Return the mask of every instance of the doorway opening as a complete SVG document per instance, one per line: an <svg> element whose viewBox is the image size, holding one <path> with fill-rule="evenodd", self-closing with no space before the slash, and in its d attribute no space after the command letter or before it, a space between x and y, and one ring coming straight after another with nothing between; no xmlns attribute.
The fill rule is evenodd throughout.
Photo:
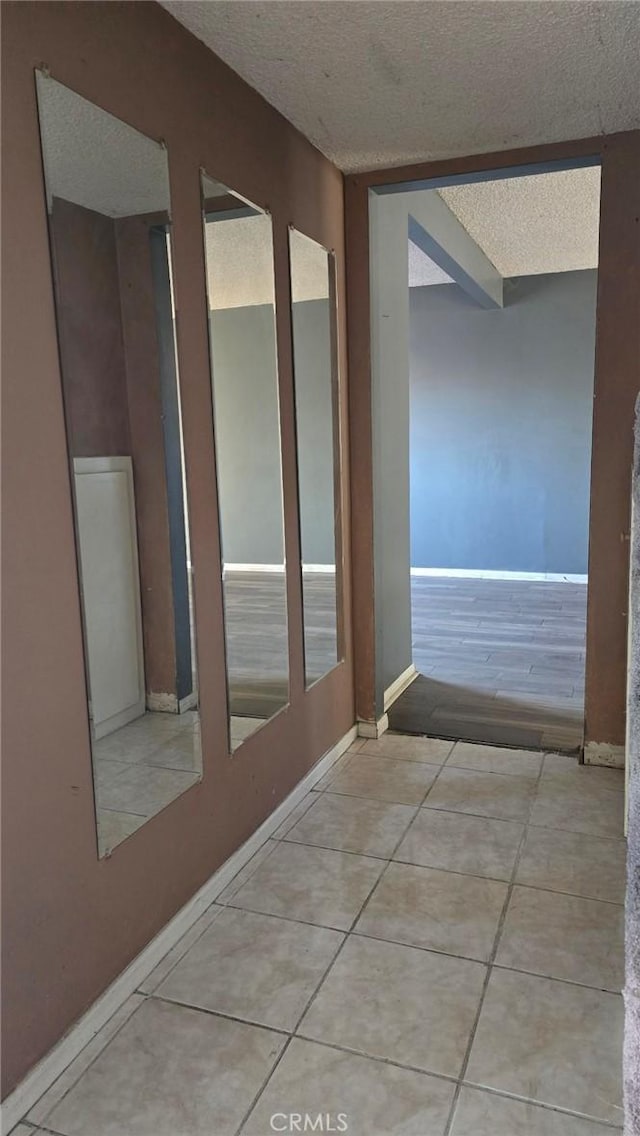
<svg viewBox="0 0 640 1136"><path fill-rule="evenodd" d="M400 466L403 438L407 448L405 535L400 515L383 525L378 540L377 561L387 592L405 554L406 610L392 628L389 609L383 622L384 706L392 730L528 749L581 750L583 742L591 448L600 185L600 167L594 162L571 168L506 170L459 184L430 184L372 197L372 268L374 395L378 368L379 448ZM404 404L390 379L405 367L408 378ZM411 650L409 666L399 667L407 621ZM384 493L397 492L398 474L378 495L378 508L389 507ZM404 270L407 296L390 287L390 278Z"/></svg>

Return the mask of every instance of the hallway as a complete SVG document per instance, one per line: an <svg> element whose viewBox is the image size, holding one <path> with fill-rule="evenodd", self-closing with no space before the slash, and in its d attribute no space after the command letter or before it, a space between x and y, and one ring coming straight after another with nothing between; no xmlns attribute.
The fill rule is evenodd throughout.
<svg viewBox="0 0 640 1136"><path fill-rule="evenodd" d="M386 734L377 741L357 741L322 779L32 1110L15 1136L46 1132L77 1136L267 1136L274 1131L303 1131L298 1115L324 1116L322 1131L345 1131L354 1136L603 1136L621 1126L620 1069L624 864L622 772L580 766L570 757Z"/></svg>
<svg viewBox="0 0 640 1136"><path fill-rule="evenodd" d="M572 751L579 749L583 737L587 584L583 583L434 577L412 577L412 603L413 659L420 676L396 701L388 713L392 730L501 745Z"/></svg>

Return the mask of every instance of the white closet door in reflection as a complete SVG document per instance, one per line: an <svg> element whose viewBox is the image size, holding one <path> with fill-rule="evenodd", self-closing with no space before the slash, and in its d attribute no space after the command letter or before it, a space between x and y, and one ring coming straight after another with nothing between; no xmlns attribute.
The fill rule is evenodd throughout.
<svg viewBox="0 0 640 1136"><path fill-rule="evenodd" d="M211 365L223 579L230 746L232 751L289 702L289 671L280 428L276 339L272 217L203 174L202 186Z"/></svg>
<svg viewBox="0 0 640 1136"><path fill-rule="evenodd" d="M41 72L36 77L68 450L75 508L99 853L103 856L201 778L202 774L190 554L171 276L169 176L166 149Z"/></svg>
<svg viewBox="0 0 640 1136"><path fill-rule="evenodd" d="M335 290L335 263L333 255L314 241L292 228L289 233L299 501L305 661L305 682L309 687L335 666L342 656L342 581L340 547L339 402L337 358Z"/></svg>

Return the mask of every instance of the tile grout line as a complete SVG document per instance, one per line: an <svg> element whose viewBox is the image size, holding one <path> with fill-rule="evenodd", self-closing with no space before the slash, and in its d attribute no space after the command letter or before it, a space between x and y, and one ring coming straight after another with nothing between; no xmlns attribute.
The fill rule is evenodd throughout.
<svg viewBox="0 0 640 1136"><path fill-rule="evenodd" d="M258 869L275 853L277 845L279 842L272 833L255 852L250 861L240 869L236 875L212 902L225 906L231 905L230 901L235 897L244 885L252 879ZM234 889L229 895L228 899L222 899L223 895L233 888L242 872L251 867L253 863L264 849L268 849L269 843L274 845L259 861L247 875Z"/></svg>
<svg viewBox="0 0 640 1136"><path fill-rule="evenodd" d="M334 1041L329 1042L319 1038L312 1038L305 1035L295 1034L296 1039L331 1050L414 1073L456 1086L460 1082L457 1077L410 1064L404 1064L387 1056L353 1048ZM515 1093L465 1080L460 1083L460 1087L468 1088L500 1098L532 1105L543 1110L585 1120L611 1128L613 1132L620 1132L620 1126L613 1122L594 1117L588 1114L575 1111Z"/></svg>
<svg viewBox="0 0 640 1136"><path fill-rule="evenodd" d="M29 1119L29 1113L39 1104L43 1097L53 1090L57 1081L67 1075L73 1062L68 1066L38 1100L18 1123L27 1123L32 1125L36 1131L45 1125L48 1117L66 1098L76 1086L83 1075L89 1071L107 1047L118 1035L128 1023L133 1015L140 1007L148 996L135 991L122 1005L121 1010L131 998L141 998L139 1004L133 1008L111 1036L107 1038L87 1065L82 1068L65 1091L51 1105L40 1122ZM98 1037L101 1030L83 1048L75 1060L79 1060L82 1054ZM109 1023L108 1021L102 1028L104 1030Z"/></svg>
<svg viewBox="0 0 640 1136"><path fill-rule="evenodd" d="M466 1075L482 1012L510 903L520 861L526 838L528 823L538 791L544 768L546 753L542 759L527 817L518 847L508 884L507 891L497 927L492 950L487 963L486 973L475 1017L458 1077L458 1082L454 1093L449 1115L444 1131L443 1136L451 1136L452 1128L463 1083Z"/></svg>
<svg viewBox="0 0 640 1136"><path fill-rule="evenodd" d="M422 799L422 804L417 807L412 818L408 823L402 834L396 843L386 864L374 886L362 906L356 919L351 926L349 934L355 933L355 927L365 911L375 892L386 875L392 863L399 863L393 859L400 846L406 837L411 826L414 822L419 814L421 807L436 783L444 767L444 763L438 770L433 780L427 789ZM374 938L371 936L365 936L368 938ZM363 937L360 932L360 937Z"/></svg>
<svg viewBox="0 0 640 1136"><path fill-rule="evenodd" d="M178 956L161 979L160 978L152 990L142 990L140 986L136 989L135 993L148 997L155 996L155 992L168 978L190 950L194 947L212 926L215 921L220 917L226 907L214 900L209 907L205 909L199 919L203 919L214 907L218 907L218 911L212 914L210 919L200 933L185 948ZM147 982L151 976L162 963L167 956L165 955L159 962L151 973L143 982ZM172 950L177 950L180 945L179 941ZM189 932L183 937L186 938Z"/></svg>
<svg viewBox="0 0 640 1136"><path fill-rule="evenodd" d="M354 929L378 886L382 881L391 863L408 863L394 859L400 845L405 838L410 827L419 814L420 810L436 783L455 747L454 743L444 763L437 767L437 771L423 798L421 805L411 806L414 810L413 815L398 839L390 856L384 857L338 849L326 849L332 851L345 852L350 855L363 856L369 859L383 860L386 864L380 875L374 882L347 930L343 928L327 928L342 934L344 938L320 979L317 986L305 1004L296 1024L291 1031L285 1030L240 1018L198 1006L163 998L152 991L148 992L136 991L134 996L141 998L138 1008L143 1002L152 997L171 1004L183 1006L192 1010L230 1019L238 1022L285 1036L287 1040L275 1064L270 1071L257 1095L253 1100L241 1123L239 1132L256 1106L266 1087L288 1049L291 1040L294 1036L304 1038L297 1031L305 1015L321 989L330 971L336 962L349 937L354 936L392 943L396 940L381 940L376 936L364 935ZM493 949L487 967L487 975L484 983L476 1018L469 1041L462 1068L458 1077L449 1077L422 1069L415 1068L416 1072L454 1083L457 1087L452 1103L449 1119L444 1136L450 1132L461 1088L465 1085L499 1096L524 1101L529 1101L539 1107L571 1116L582 1116L586 1119L593 1121L598 1119L585 1114L581 1114L529 1098L474 1084L465 1080L465 1074L486 994L490 977L494 967L526 974L535 974L535 972L521 971L516 968L499 966L495 963L509 904L516 882L517 872L529 828L548 828L549 826L532 826L529 819L527 822L506 820L506 818L490 817L480 814L481 819L521 824L522 828L520 840L510 879L507 884L507 893L496 932ZM73 1083L51 1107L50 1112L65 1098L80 1078L92 1065L130 1019L130 1013L124 1022L104 1044L85 1068L79 1074ZM380 1060L400 1068L413 1068L380 1056L374 1057L370 1054L313 1039L304 1039L328 1048L341 1050L347 1053L358 1054L371 1060ZM242 887L269 858L274 853L278 843L284 840L284 836L279 838L271 835L256 852L255 856L272 841L274 848L256 864L253 870L232 894L232 899ZM185 950L170 968L166 975L161 979L159 985L164 981L189 951L215 922L216 914L196 939ZM539 890L554 894L572 896L595 902L606 902L613 906L622 906L613 901L599 900L594 897L576 896L570 892L559 892L549 888L537 888ZM297 922L313 927L324 926L323 924L309 923L291 916L276 915L268 912L255 912L273 918L278 918L291 922ZM543 756L539 773L535 781L536 790L529 808L529 818L543 775L548 750ZM213 906L218 906L221 913L226 906L241 910L251 911L251 909L238 908L232 903L221 902L218 896L202 914L201 919ZM454 872L450 869L431 868L430 870L450 872L451 874L464 875L477 879L493 879L493 877L476 877L470 873ZM418 949L446 955L452 958L464 958L467 956L451 955L447 952L434 951L433 948L418 947ZM558 977L557 981L584 988L586 984L572 982ZM618 1125L600 1119L599 1123L618 1131ZM461 813L454 810L433 810L450 812L462 816L477 815L475 814ZM597 837L594 839L604 839L617 844L621 842L610 837ZM300 846L313 847L324 847L315 845L305 845L299 841L289 841ZM32 1126L36 1123L24 1117L22 1123ZM303 816L315 802L311 800ZM413 944L399 943L402 945L415 948ZM430 868L430 866L417 864L416 867ZM550 831L566 831L553 827ZM376 800L378 798L359 798L357 799ZM503 880L494 881L503 884L508 881ZM535 889L535 885L521 885ZM383 804L392 804L395 802L379 802ZM359 751L354 751L352 757L356 756ZM602 989L597 987L585 987L591 989ZM419 763L429 765L433 767L433 763ZM546 979L552 976L540 975ZM234 884L230 881L229 888ZM478 962L483 960L469 960ZM244 870L240 869L238 875ZM44 1120L40 1127L44 1125Z"/></svg>
<svg viewBox="0 0 640 1136"><path fill-rule="evenodd" d="M273 1076L283 1060L290 1046L293 1039L293 1035L289 1034L273 1066L268 1072L256 1094L254 1095L248 1108L243 1115L239 1125L234 1131L234 1136L241 1136L243 1129L260 1100Z"/></svg>
<svg viewBox="0 0 640 1136"><path fill-rule="evenodd" d="M234 1136L241 1136L242 1129L257 1106L290 1045L294 1038L301 1039L297 1032L302 1021L342 951L350 935L350 930L343 933L342 941L323 972L316 986L310 995L290 1032L286 1043L278 1059L268 1075L245 1115L240 1126Z"/></svg>
<svg viewBox="0 0 640 1136"><path fill-rule="evenodd" d="M385 874L386 867L375 882L350 926L346 928L324 923L317 923L285 914L259 911L228 904L230 910L244 912L248 914L295 924L311 928L331 931L344 936L354 935L359 938L394 946L404 946L410 949L462 961L477 963L485 967L489 965L486 959L459 954L402 940L383 937L358 930L356 925L369 903L375 891ZM272 1026L246 1018L239 1017L221 1010L214 1010L198 1004L171 998L156 992L178 963L176 963L153 991L136 990L136 995L145 998L155 998L205 1012L215 1014L282 1032L288 1032L280 1027ZM552 982L559 982L565 985L619 995L619 991L578 982L574 980L502 964L493 964L496 969L533 977L540 977ZM212 926L215 921L214 918L208 926L186 950L185 955ZM490 880L493 882L508 886L506 880ZM403 866L401 861L388 861L387 868L396 863ZM470 879L484 879L486 877L464 876ZM565 896L567 893L551 893ZM569 895L569 898L583 898ZM622 906L611 903L610 906ZM184 953L178 961L182 961ZM420 867L420 865L408 865Z"/></svg>

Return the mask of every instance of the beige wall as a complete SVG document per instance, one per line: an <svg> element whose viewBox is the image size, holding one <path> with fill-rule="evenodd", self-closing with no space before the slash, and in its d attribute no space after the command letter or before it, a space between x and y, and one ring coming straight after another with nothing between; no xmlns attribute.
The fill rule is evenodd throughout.
<svg viewBox="0 0 640 1136"><path fill-rule="evenodd" d="M288 574L291 706L245 744L232 759L227 755L223 633L199 174L200 168L274 213L287 561L299 560L286 227L291 224L337 252L341 351L345 351L344 301L343 187L341 174L268 105L159 7L150 3L9 3L3 4L3 379L3 585L5 589L3 695L3 930L4 1094L10 1090L204 881L256 828L322 753L353 724L349 565L345 567L346 661L306 694L303 683L300 578L294 570ZM167 142L171 182L175 281L196 600L205 779L147 823L102 862L97 856L76 563L33 68L43 65L60 81L152 137ZM345 449L343 491L344 548L348 554L348 487ZM342 412L346 414L346 368L342 357Z"/></svg>

